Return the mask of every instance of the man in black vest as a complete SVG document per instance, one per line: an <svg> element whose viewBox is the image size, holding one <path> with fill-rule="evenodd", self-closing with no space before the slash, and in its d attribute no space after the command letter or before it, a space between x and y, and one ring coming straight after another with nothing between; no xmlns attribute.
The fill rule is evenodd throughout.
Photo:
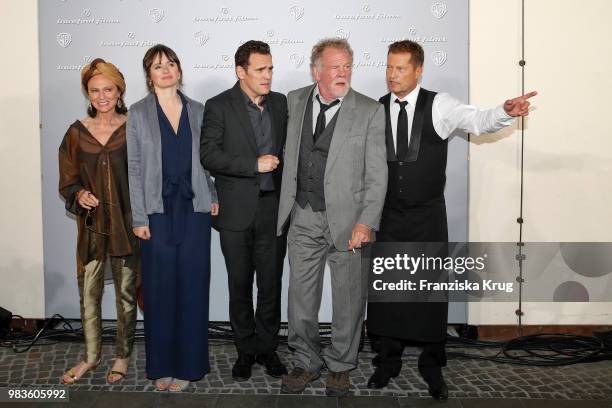
<svg viewBox="0 0 612 408"><path fill-rule="evenodd" d="M237 82L234 87L206 101L201 141L201 164L215 176L215 186L223 209L213 220L213 225L219 232L222 251L226 262L230 300L230 320L234 333L238 358L232 369L233 380L242 381L251 378L251 367L256 361L265 366L268 375L279 377L288 372L275 353L280 322L280 300L282 271L286 247L286 234L276 238L276 224L282 173L280 160L286 137L287 110L286 96L271 91L273 65L269 45L260 41L247 41L238 48L235 55ZM253 282L256 270L257 284L257 308L253 312Z"/></svg>
<svg viewBox="0 0 612 408"><path fill-rule="evenodd" d="M448 138L454 130L459 129L472 134L491 133L511 124L515 117L528 115L529 100L536 92L506 101L502 106L486 110L463 104L447 94L432 92L420 87L418 82L423 70L424 52L420 44L405 40L391 44L388 51L386 77L389 93L379 100L385 106L388 186L377 242L448 242L448 236L444 190L445 186ZM449 394L440 369L446 365L445 345L448 303L396 303L370 302L368 306L368 331L380 337L380 349L373 362L377 367L367 385L374 388L384 388L391 378L399 375L402 363L401 357L405 344L423 347L418 362L419 371L428 385L428 390L433 399L446 399Z"/></svg>

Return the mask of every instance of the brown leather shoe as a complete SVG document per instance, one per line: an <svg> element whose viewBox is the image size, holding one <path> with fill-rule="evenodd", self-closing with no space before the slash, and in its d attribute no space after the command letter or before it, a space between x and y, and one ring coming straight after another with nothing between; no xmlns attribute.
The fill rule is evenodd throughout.
<svg viewBox="0 0 612 408"><path fill-rule="evenodd" d="M288 374L282 376L281 388L281 392L284 393L298 394L303 392L306 387L310 382L315 380L320 377L320 372L315 372L307 371L300 367L294 367L292 371Z"/></svg>
<svg viewBox="0 0 612 408"><path fill-rule="evenodd" d="M337 372L330 371L326 379L326 395L329 396L339 397L343 397L349 394L350 386L350 380L349 371Z"/></svg>

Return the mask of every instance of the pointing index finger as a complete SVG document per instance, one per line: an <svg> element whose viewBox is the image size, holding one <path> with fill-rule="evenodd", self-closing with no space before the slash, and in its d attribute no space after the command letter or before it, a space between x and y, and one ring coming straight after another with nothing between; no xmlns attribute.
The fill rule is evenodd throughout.
<svg viewBox="0 0 612 408"><path fill-rule="evenodd" d="M522 96L522 99L528 99L538 94L538 92L536 91L532 91Z"/></svg>

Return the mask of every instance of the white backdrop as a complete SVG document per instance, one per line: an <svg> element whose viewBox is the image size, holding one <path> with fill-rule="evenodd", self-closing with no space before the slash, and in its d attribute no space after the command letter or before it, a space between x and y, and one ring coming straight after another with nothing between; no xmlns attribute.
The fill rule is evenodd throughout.
<svg viewBox="0 0 612 408"><path fill-rule="evenodd" d="M43 207L46 317L58 312L69 318L79 318L78 299L75 270L76 224L66 213L58 191L57 148L67 128L75 119L84 117L87 102L80 90L80 68L94 58L101 57L117 65L126 76L128 105L144 97L147 91L141 66L142 57L149 47L160 42L174 49L181 60L184 73L184 93L201 102L232 86L235 81L233 58L236 48L245 40L256 39L268 42L271 46L275 69L273 89L284 93L311 83L308 64L311 46L322 37L340 37L348 39L354 50L353 88L376 99L385 94L384 74L387 45L393 41L408 38L419 42L425 47L426 57L423 85L432 90L448 92L464 101L468 100L468 0L406 0L401 2L378 0L360 2L340 0L333 3L320 0L287 2L271 1L264 4L239 0L204 2L193 0L108 0L103 3L89 0L40 0L39 8L42 137ZM456 136L450 143L446 195L449 214L449 234L452 241L467 241L467 142ZM216 233L213 231L210 306L210 320L229 320L226 272ZM321 321L329 321L332 315L329 282L327 278L320 315ZM114 319L114 292L107 287L103 305L103 318ZM282 319L286 321L286 295L288 266L286 262L284 276ZM465 310L453 310L449 319L454 322L465 321Z"/></svg>

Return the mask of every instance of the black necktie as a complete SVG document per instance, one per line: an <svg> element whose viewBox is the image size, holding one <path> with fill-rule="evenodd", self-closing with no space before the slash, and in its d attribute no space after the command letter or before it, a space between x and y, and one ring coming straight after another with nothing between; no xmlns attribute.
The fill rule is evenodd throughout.
<svg viewBox="0 0 612 408"><path fill-rule="evenodd" d="M313 136L313 140L316 144L317 139L323 132L326 126L325 112L329 109L335 106L340 103L339 99L334 100L333 102L328 105L322 103L318 94L316 98L320 106L320 110L318 115L314 132Z"/></svg>
<svg viewBox="0 0 612 408"><path fill-rule="evenodd" d="M400 105L400 110L398 118L397 127L397 131L396 136L397 144L396 155L399 161L404 161L408 154L408 117L406 109L407 101L400 101L398 98L394 101Z"/></svg>

